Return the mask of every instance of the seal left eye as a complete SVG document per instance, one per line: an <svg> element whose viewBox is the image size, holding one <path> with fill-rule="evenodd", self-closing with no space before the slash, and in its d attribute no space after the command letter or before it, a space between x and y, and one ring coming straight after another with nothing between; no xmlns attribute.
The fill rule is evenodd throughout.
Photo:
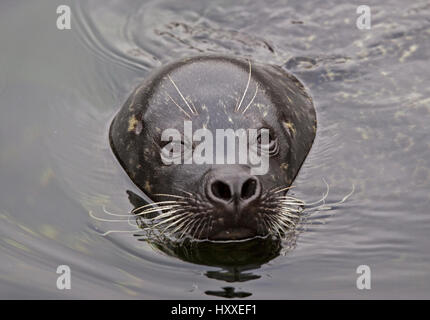
<svg viewBox="0 0 430 320"><path fill-rule="evenodd" d="M182 157L183 149L183 142L181 141L162 141L161 146L160 144L161 150L161 154L160 152L161 159L165 165L169 165L177 163L179 163Z"/></svg>
<svg viewBox="0 0 430 320"><path fill-rule="evenodd" d="M160 144L161 151L160 153L162 162L166 165L180 164L187 159L191 158L193 149L191 145L185 141L181 140L166 141L168 142L162 141L165 145Z"/></svg>
<svg viewBox="0 0 430 320"><path fill-rule="evenodd" d="M169 149L169 150L173 149L174 146L179 146L184 145L184 143L183 141L179 141L173 140L171 141L161 141L160 146L161 149Z"/></svg>
<svg viewBox="0 0 430 320"><path fill-rule="evenodd" d="M270 130L271 129L267 129L263 128L269 132L269 138L268 143L265 143L264 139L262 137L262 130L261 128L258 132L257 141L259 150L268 152L270 156L277 154L279 150L279 146L277 138L273 136L273 135Z"/></svg>

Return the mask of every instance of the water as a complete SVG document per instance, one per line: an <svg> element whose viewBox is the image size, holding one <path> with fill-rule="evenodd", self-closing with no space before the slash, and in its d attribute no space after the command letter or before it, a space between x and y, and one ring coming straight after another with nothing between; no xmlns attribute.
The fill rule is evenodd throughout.
<svg viewBox="0 0 430 320"><path fill-rule="evenodd" d="M176 298L191 299L226 297L263 299L314 298L430 298L430 214L430 144L429 140L430 118L429 58L430 52L430 6L427 1L369 1L372 12L372 30L358 30L355 24L357 3L336 1L246 1L235 4L230 1L54 1L20 2L2 1L0 13L0 298ZM98 234L111 229L131 230L129 225L98 222L90 218L88 211L105 218L102 208L124 213L133 208L126 191L143 196L125 174L109 148L107 130L111 119L135 86L154 68L174 59L202 52L238 54L269 63L282 65L305 83L314 99L318 120L317 139L295 182L295 195L308 201L317 200L325 191L324 178L330 185L329 202L339 201L355 184L355 192L347 202L327 212L317 213L319 223L309 225L286 247L259 246L264 254L258 256L234 254L236 261L228 260L225 248L199 251L201 256L186 251L173 253L125 233L103 237ZM66 3L72 8L72 29L60 31L56 28L56 7ZM356 267L363 264L371 267L373 289L361 291L356 288ZM56 288L57 265L69 265L72 271L72 289L61 291Z"/></svg>

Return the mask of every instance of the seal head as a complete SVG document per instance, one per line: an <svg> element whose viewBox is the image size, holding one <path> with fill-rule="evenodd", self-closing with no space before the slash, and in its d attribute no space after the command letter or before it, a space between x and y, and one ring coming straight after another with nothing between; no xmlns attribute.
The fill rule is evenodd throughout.
<svg viewBox="0 0 430 320"><path fill-rule="evenodd" d="M316 115L312 100L299 80L278 66L257 63L246 59L227 56L198 56L173 62L156 70L133 92L113 120L110 130L110 142L115 155L134 183L153 200L159 203L166 221L164 225L166 230L200 239L221 240L235 240L270 234L280 234L294 227L297 216L287 209L287 204L292 205L293 201L285 196L286 188L290 186L297 174L311 147L316 133ZM218 140L217 129L236 133L254 131L253 140L249 134L245 149L241 149L241 145L225 143L228 139ZM260 165L263 170L257 171L249 156L239 162L241 155L251 155L251 150L267 159L267 166ZM173 130L180 133L178 140L171 137L166 141L165 135ZM202 150L201 141L214 146L212 152ZM213 140L205 133L196 134L200 128L213 133ZM211 162L202 159L216 159Z"/></svg>

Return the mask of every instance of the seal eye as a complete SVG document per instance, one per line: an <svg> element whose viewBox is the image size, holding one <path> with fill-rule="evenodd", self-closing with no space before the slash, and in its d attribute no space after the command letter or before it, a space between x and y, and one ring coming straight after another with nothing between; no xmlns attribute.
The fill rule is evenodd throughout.
<svg viewBox="0 0 430 320"><path fill-rule="evenodd" d="M259 152L268 152L269 156L272 156L277 154L279 150L279 146L277 138L273 136L273 134L270 129L263 128L258 131L257 140ZM262 136L262 129L268 130L269 134L269 138L267 144L264 138Z"/></svg>
<svg viewBox="0 0 430 320"><path fill-rule="evenodd" d="M160 152L162 162L166 165L176 164L180 164L191 156L192 156L192 151L185 142L181 140L179 141L174 140L172 141L168 141L161 145L161 154Z"/></svg>

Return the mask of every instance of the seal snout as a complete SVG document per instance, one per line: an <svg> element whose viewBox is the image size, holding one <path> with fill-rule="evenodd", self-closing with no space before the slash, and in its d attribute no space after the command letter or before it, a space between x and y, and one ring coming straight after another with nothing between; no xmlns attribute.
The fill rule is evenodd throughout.
<svg viewBox="0 0 430 320"><path fill-rule="evenodd" d="M218 221L224 222L218 227L229 228L236 231L238 238L245 229L248 237L250 231L256 230L256 226L249 225L249 221L254 221L248 215L252 214L258 206L258 201L261 197L262 191L261 183L258 177L248 174L244 168L233 166L234 167L227 166L223 169L211 170L205 186L206 196L216 210L215 214L219 217Z"/></svg>
<svg viewBox="0 0 430 320"><path fill-rule="evenodd" d="M259 179L253 176L248 177L238 176L233 176L226 179L215 178L209 182L207 188L207 196L212 203L216 205L220 204L232 211L237 211L251 203L260 197L261 193L261 185Z"/></svg>

